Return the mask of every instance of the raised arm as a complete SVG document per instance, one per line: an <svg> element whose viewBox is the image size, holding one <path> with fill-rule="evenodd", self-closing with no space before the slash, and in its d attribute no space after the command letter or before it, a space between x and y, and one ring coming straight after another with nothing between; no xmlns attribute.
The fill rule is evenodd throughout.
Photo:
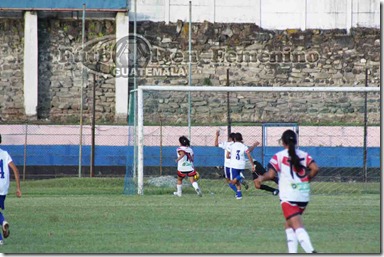
<svg viewBox="0 0 384 257"><path fill-rule="evenodd" d="M220 135L220 130L217 130L215 135L215 139L214 144L217 148L218 145L218 139Z"/></svg>
<svg viewBox="0 0 384 257"><path fill-rule="evenodd" d="M248 148L249 152L252 152L254 149L255 148L259 145L260 145L260 142L256 141L255 142L255 143Z"/></svg>
<svg viewBox="0 0 384 257"><path fill-rule="evenodd" d="M12 160L8 165L10 166L13 171L15 177L16 185L16 196L20 198L22 194L21 191L20 184L19 173L18 169L15 164L14 164Z"/></svg>

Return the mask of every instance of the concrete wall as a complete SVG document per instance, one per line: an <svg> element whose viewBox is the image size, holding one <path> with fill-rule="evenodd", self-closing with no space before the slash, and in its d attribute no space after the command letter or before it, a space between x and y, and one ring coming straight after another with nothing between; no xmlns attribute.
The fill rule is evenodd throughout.
<svg viewBox="0 0 384 257"><path fill-rule="evenodd" d="M314 1L306 0L240 0L236 1L230 0L194 0L192 3L192 22L202 22L206 20L212 22L235 23L253 23L266 29L285 29L289 28L298 29L305 29L309 28L318 29L329 29L340 28L349 29L352 27L369 27L380 28L380 0L318 0ZM185 21L189 21L189 0L141 0L137 2L137 20L164 21L167 23L179 20ZM134 10L134 1L130 1L130 10ZM133 12L130 12L130 20L133 20Z"/></svg>

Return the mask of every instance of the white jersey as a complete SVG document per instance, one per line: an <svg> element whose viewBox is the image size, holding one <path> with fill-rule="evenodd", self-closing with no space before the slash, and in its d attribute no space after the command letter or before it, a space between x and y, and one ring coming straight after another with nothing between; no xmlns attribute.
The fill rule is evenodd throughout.
<svg viewBox="0 0 384 257"><path fill-rule="evenodd" d="M7 151L0 149L0 195L7 195L8 193L9 186L10 182L9 163L13 161Z"/></svg>
<svg viewBox="0 0 384 257"><path fill-rule="evenodd" d="M311 156L307 153L296 148L296 153L299 158L303 167L298 173L290 164L290 159L287 148L274 155L271 159L269 163L269 167L271 167L277 172L279 179L279 195L281 201L287 201L308 202L310 198L310 185L306 168L314 161Z"/></svg>
<svg viewBox="0 0 384 257"><path fill-rule="evenodd" d="M227 149L230 153L230 167L232 168L244 170L245 169L246 161L245 156L244 156L247 151L248 153L248 146L247 146L240 142L234 142L234 143L230 145Z"/></svg>
<svg viewBox="0 0 384 257"><path fill-rule="evenodd" d="M179 152L182 151L186 154L178 161L177 166L178 171L183 172L189 171L193 171L194 170L194 166L193 161L194 155L193 150L189 147L181 146L177 148L177 154L178 158L180 156Z"/></svg>
<svg viewBox="0 0 384 257"><path fill-rule="evenodd" d="M226 157L228 150L227 150L229 146L233 144L233 142L224 141L224 142L219 143L219 147L225 150L224 153L224 168L227 167L231 167L230 164L231 164L231 160L227 158Z"/></svg>

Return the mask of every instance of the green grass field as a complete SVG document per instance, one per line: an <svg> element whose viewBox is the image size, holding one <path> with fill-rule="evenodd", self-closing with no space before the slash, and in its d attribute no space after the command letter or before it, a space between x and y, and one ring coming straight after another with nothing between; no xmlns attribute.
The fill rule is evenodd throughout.
<svg viewBox="0 0 384 257"><path fill-rule="evenodd" d="M1 247L2 253L192 253L246 253L250 254L267 253L287 253L283 226L284 222L279 203L278 197L251 188L245 192L242 200L236 200L230 190L224 184L222 180L201 180L200 184L204 194L202 198L198 198L191 187L185 187L183 197L179 198L172 195L174 187L158 188L146 186L145 196L123 195L124 178L64 178L21 182L23 197L19 199L15 197L15 186L13 182L6 203L5 215L10 224L10 236ZM304 216L304 222L316 250L321 253L381 253L381 206L380 193L363 194L359 193L348 193L335 195L314 194Z"/></svg>

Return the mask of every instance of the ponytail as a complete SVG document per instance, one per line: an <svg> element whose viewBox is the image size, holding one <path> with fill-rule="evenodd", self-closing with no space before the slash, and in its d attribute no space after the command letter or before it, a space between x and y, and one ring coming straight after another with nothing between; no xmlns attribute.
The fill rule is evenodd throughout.
<svg viewBox="0 0 384 257"><path fill-rule="evenodd" d="M300 158L297 156L296 151L296 147L294 143L290 142L288 145L288 153L291 159L291 163L294 167L297 172L302 168L302 166L300 162Z"/></svg>
<svg viewBox="0 0 384 257"><path fill-rule="evenodd" d="M294 167L296 171L300 171L302 167L301 162L300 164L300 159L297 155L296 152L296 148L297 140L296 133L292 130L287 130L282 134L282 138L281 138L284 144L288 146L288 153L291 159L291 163Z"/></svg>

